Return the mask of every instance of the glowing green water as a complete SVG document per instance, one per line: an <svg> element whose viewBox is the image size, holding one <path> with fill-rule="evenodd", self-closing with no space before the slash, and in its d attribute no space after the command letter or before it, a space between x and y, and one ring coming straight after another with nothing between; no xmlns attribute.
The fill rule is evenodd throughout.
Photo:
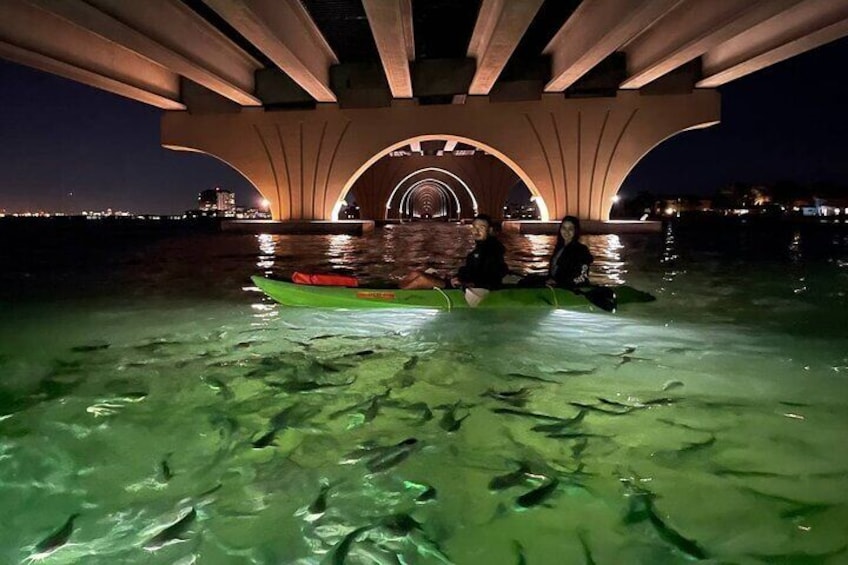
<svg viewBox="0 0 848 565"><path fill-rule="evenodd" d="M702 556L722 563L848 563L848 452L843 448L848 421L845 270L837 254L825 261L741 261L699 252L686 259L668 257L680 249L636 241L589 238L599 259L594 276L617 278L658 295L658 302L624 309L615 315L589 310L528 316L513 312L350 312L283 309L238 284L239 276L276 268L292 241L277 237L274 249L241 255L219 250L221 263L211 268L203 255L193 263L205 281L217 270L229 288L203 294L184 282L182 269L145 261L141 284L82 297L55 295L2 306L0 332L0 562L19 563L38 551L34 547L78 513L66 543L44 558L50 563L332 563L339 545L354 531L345 563L519 563L519 550L528 563L680 563ZM194 508L197 515L174 542L153 550L151 540ZM515 261L531 269L550 244L529 239ZM492 479L515 472L523 461L528 474L509 488L489 489ZM528 508L528 493L557 479L558 484ZM258 448L274 420L279 425L273 443ZM436 488L435 499L416 501L428 486ZM167 241L172 257L185 244ZM160 282L192 290L165 291ZM325 509L316 501L325 483ZM232 248L263 243L244 239Z"/></svg>

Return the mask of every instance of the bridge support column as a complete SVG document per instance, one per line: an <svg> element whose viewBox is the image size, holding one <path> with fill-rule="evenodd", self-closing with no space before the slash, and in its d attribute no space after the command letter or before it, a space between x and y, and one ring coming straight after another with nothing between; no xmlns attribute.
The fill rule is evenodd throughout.
<svg viewBox="0 0 848 565"><path fill-rule="evenodd" d="M559 95L545 95L540 101L492 103L485 97L470 97L465 105L416 106L409 104L369 109L341 109L334 105L319 105L316 110L269 111L244 109L238 114L194 115L187 112L166 112L162 121L162 143L165 147L208 153L230 164L247 178L271 204L271 215L278 220L330 220L340 201L364 172L383 156L413 140L447 139L476 145L506 164L542 202L542 219L557 219L569 214L592 220L608 220L613 197L634 165L655 146L678 132L719 123L720 97L715 90L697 90L689 94L643 95L636 91L620 91L614 98L566 99Z"/></svg>

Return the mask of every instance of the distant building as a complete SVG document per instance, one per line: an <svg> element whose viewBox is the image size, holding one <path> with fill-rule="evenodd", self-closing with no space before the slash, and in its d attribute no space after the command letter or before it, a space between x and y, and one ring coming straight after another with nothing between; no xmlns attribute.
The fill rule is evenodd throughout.
<svg viewBox="0 0 848 565"><path fill-rule="evenodd" d="M215 189L205 190L200 193L198 197L198 207L200 211L220 216L234 216L236 211L235 200L235 196L233 192L216 187Z"/></svg>

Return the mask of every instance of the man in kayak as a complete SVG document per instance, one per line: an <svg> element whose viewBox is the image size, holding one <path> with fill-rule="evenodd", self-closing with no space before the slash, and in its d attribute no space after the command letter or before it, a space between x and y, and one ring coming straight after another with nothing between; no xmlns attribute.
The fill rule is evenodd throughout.
<svg viewBox="0 0 848 565"><path fill-rule="evenodd" d="M509 273L504 259L505 249L501 242L495 237L491 218L487 215L481 214L476 216L471 225L475 246L466 258L465 264L460 268L455 276L448 278L441 278L422 271L412 271L400 281L399 285L401 289L470 288L493 290L501 287L503 277Z"/></svg>

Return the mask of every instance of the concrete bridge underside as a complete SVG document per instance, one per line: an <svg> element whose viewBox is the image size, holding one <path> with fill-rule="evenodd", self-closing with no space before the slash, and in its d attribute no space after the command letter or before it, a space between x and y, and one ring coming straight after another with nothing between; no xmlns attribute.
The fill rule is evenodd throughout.
<svg viewBox="0 0 848 565"><path fill-rule="evenodd" d="M331 220L338 204L372 165L389 153L414 141L443 140L455 141L479 147L508 166L545 205L539 207L542 219L557 219L570 214L593 220L608 220L613 197L634 165L656 145L679 132L717 124L720 118L720 97L716 90L703 89L684 94L652 94L620 90L615 97L571 99L556 94L544 96L538 101L492 103L487 97L469 97L464 105L420 106L411 101L395 100L388 108L342 109L335 105L320 105L314 110L271 111L247 108L238 113L206 114L165 112L162 122L162 144L168 148L202 152L217 157L243 174L271 204L271 215L278 220ZM500 189L486 186L484 178L478 193L490 211Z"/></svg>

